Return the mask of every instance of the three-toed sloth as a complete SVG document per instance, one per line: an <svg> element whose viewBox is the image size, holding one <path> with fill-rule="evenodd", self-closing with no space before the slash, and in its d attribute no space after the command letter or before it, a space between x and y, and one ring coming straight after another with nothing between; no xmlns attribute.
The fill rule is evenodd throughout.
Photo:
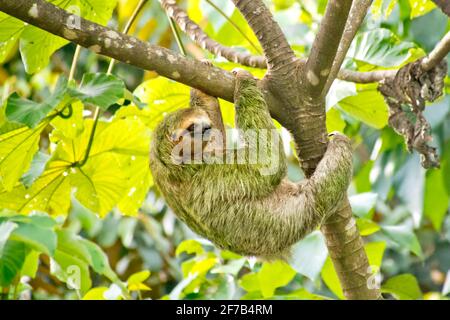
<svg viewBox="0 0 450 320"><path fill-rule="evenodd" d="M242 70L235 72L235 93L236 125L239 129L241 145L237 148L227 148L225 131L218 100L195 89L191 89L191 107L168 114L155 130L150 156L150 166L156 183L168 204L180 219L198 234L210 240L220 248L248 256L255 256L270 260L288 257L291 246L319 226L323 220L338 209L344 198L352 176L352 149L348 138L338 133L331 133L326 153L311 177L299 183L293 183L287 179L287 168L284 150L263 96L251 74Z"/></svg>

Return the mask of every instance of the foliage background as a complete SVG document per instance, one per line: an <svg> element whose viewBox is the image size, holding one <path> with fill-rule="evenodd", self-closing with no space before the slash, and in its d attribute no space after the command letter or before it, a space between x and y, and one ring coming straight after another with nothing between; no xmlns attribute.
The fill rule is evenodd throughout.
<svg viewBox="0 0 450 320"><path fill-rule="evenodd" d="M0 13L0 91L2 95L0 114L0 175L3 186L0 195L0 285L3 298L64 299L120 299L124 298L189 299L273 298L278 299L329 299L344 298L321 233L317 231L297 244L291 264L281 262L263 263L214 248L208 241L200 239L181 223L167 207L154 187L148 167L148 148L151 131L165 113L187 105L189 88L147 72L119 63L112 77L92 75L107 70L109 60L82 49L75 77L82 85L62 96L54 89L59 78L69 73L75 46L35 28L24 25ZM450 292L450 220L449 216L450 178L450 99L447 95L427 107L425 114L433 129L434 142L441 156L441 169L424 171L416 154L408 154L402 139L387 126L387 108L375 85L359 85L337 80L327 99L327 124L329 131L338 130L353 138L355 150L355 175L349 194L358 226L366 242L366 249L374 274L372 286L380 282L385 296L400 299L447 299ZM448 18L428 0L376 0L348 55L345 67L363 71L397 68L428 53L450 28ZM206 0L190 0L182 2L189 14L210 36L223 44L258 53L261 49L243 18L229 1L220 3L220 8L239 27L240 32ZM326 4L326 0L270 1L274 15L299 57L307 55ZM82 0L52 0L54 4L67 8L78 4L84 17L121 29L137 4L137 0L86 1ZM141 39L178 50L166 16L156 1L149 1L131 31ZM88 144L94 105L102 107L102 114L87 163L82 169L71 165L81 160ZM199 58L207 57L226 70L237 66L210 55L183 37L189 55ZM289 177L299 181L303 176L290 146L289 135L283 131L287 152L290 156ZM48 117L49 112L65 107L68 93L73 98L71 118ZM27 104L23 97L40 104L29 104L42 113L13 114L12 109ZM221 101L225 120L232 127L234 115L231 104ZM91 94L102 85L107 94ZM264 70L249 69L257 76L263 77ZM446 79L446 94L450 89L450 82ZM123 85L124 81L128 93L123 96ZM116 95L113 101L101 99Z"/></svg>

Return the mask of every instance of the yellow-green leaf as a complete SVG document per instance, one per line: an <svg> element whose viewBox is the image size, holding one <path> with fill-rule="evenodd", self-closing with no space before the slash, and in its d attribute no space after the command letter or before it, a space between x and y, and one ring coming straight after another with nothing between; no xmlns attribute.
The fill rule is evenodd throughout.
<svg viewBox="0 0 450 320"><path fill-rule="evenodd" d="M20 126L8 123L1 127L0 136L0 179L4 188L8 191L12 190L12 189L20 178L28 169L35 153L38 151L38 145L41 133L48 123L48 121L45 121L33 129L24 126Z"/></svg>
<svg viewBox="0 0 450 320"><path fill-rule="evenodd" d="M276 289L283 286L287 285L294 277L296 273L295 270L286 263L282 261L277 261L269 263L268 262L264 263L261 269L258 273L258 277L263 297L266 298L273 296Z"/></svg>
<svg viewBox="0 0 450 320"><path fill-rule="evenodd" d="M98 288L93 288L86 293L82 299L83 300L106 300L106 298L104 296L105 292L109 289L106 287L96 287Z"/></svg>

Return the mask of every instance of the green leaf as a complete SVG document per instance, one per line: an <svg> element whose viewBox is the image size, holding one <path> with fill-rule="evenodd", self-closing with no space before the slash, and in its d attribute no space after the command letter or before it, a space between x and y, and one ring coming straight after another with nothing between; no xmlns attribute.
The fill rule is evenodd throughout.
<svg viewBox="0 0 450 320"><path fill-rule="evenodd" d="M105 153L94 157L90 157L87 163L82 167L76 168L70 178L72 184L76 189L75 196L84 206L103 217L110 212L113 208L123 197L126 193L127 182L125 173L121 170L116 157L110 153Z"/></svg>
<svg viewBox="0 0 450 320"><path fill-rule="evenodd" d="M315 231L294 245L292 252L293 252L292 260L290 264L297 272L306 276L314 281L319 276L328 254L327 248L323 236L319 231Z"/></svg>
<svg viewBox="0 0 450 320"><path fill-rule="evenodd" d="M422 250L419 242L413 230L407 226L403 225L404 226L382 226L382 231L392 240L401 247L407 249L417 255L418 257L423 258Z"/></svg>
<svg viewBox="0 0 450 320"><path fill-rule="evenodd" d="M382 285L382 292L387 293L394 295L397 299L402 300L416 300L422 298L422 293L419 286L416 278L411 274L403 274L391 278L387 280L385 284Z"/></svg>
<svg viewBox="0 0 450 320"><path fill-rule="evenodd" d="M97 288L93 288L87 292L84 296L82 300L107 300L104 295L109 289L110 288L104 287L95 287Z"/></svg>
<svg viewBox="0 0 450 320"><path fill-rule="evenodd" d="M380 230L381 229L379 225L373 221L369 219L362 218L358 218L356 221L358 228L360 232L361 236L367 236L372 234Z"/></svg>
<svg viewBox="0 0 450 320"><path fill-rule="evenodd" d="M104 275L113 282L118 282L119 280L118 276L115 273L110 266L109 261L107 256L98 245L91 241L84 239L80 239L80 244L84 245L88 251L91 259L91 265L94 271L100 274Z"/></svg>
<svg viewBox="0 0 450 320"><path fill-rule="evenodd" d="M0 221L0 256L1 256L3 249L11 234L18 226L16 223L9 221Z"/></svg>
<svg viewBox="0 0 450 320"><path fill-rule="evenodd" d="M51 157L51 156L47 154L40 151L38 151L33 158L29 169L20 179L23 184L28 188L36 181L39 176L41 176L44 171L47 164Z"/></svg>
<svg viewBox="0 0 450 320"><path fill-rule="evenodd" d="M249 273L245 275L239 280L239 282L240 286L245 290L248 292L257 292L261 290L260 285L259 278L257 273Z"/></svg>
<svg viewBox="0 0 450 320"><path fill-rule="evenodd" d="M446 190L444 183L443 170L428 170L426 177L425 187L424 206L424 210L425 216L429 218L432 223L434 228L438 231L442 230L441 229L444 218L448 211L450 198Z"/></svg>
<svg viewBox="0 0 450 320"><path fill-rule="evenodd" d="M96 73L84 74L80 87L76 89L69 88L70 95L80 100L85 103L89 103L99 107L104 110L108 109L109 107L117 102L124 97L125 91L125 86L122 80L112 75L101 73Z"/></svg>
<svg viewBox="0 0 450 320"><path fill-rule="evenodd" d="M59 161L51 161L48 165L46 170L28 190L23 185L19 185L9 192L6 191L0 192L0 202L4 208L14 210L20 213L26 214L32 211L39 211L51 214L58 214L67 213L70 205L70 194L71 188L70 183L70 163Z"/></svg>
<svg viewBox="0 0 450 320"><path fill-rule="evenodd" d="M126 118L122 119L115 119L99 136L92 147L91 157L107 152L113 153L119 162L120 171L124 174L127 181L125 185L127 189L118 204L119 211L127 215L136 215L142 205L150 187L154 183L150 172L148 152L150 143L150 130L138 119L133 119Z"/></svg>
<svg viewBox="0 0 450 320"><path fill-rule="evenodd" d="M43 130L47 126L48 122L44 121L35 128L31 129L26 127L19 127L9 124L3 127L0 131L0 179L5 189L8 191L12 190L22 175L27 171L34 156L38 150L38 144L40 139L40 135Z"/></svg>
<svg viewBox="0 0 450 320"><path fill-rule="evenodd" d="M2 12L0 12L0 64L3 64L11 55L16 47L25 26L25 22L21 21Z"/></svg>
<svg viewBox="0 0 450 320"><path fill-rule="evenodd" d="M147 280L150 276L150 271L146 270L132 274L128 279L127 282L129 288L134 286L138 286Z"/></svg>
<svg viewBox="0 0 450 320"><path fill-rule="evenodd" d="M400 169L396 171L395 179L396 185L396 195L401 199L403 203L408 209L412 216L415 228L419 227L423 216L424 202L425 174L425 169L421 166L418 154L414 154L408 158L407 162L402 165Z"/></svg>
<svg viewBox="0 0 450 320"><path fill-rule="evenodd" d="M149 105L149 106L142 110L142 114L145 114L145 120L144 122L149 128L154 129L163 118L166 113L172 112L178 109L188 107L189 103L190 95L189 96L190 89L186 86L162 77L159 77L154 79L146 81L137 88L134 93L140 100Z"/></svg>
<svg viewBox="0 0 450 320"><path fill-rule="evenodd" d="M186 240L182 242L181 242L178 246L175 254L178 256L184 252L188 254L192 254L199 255L203 253L204 251L203 247L201 245L198 241L194 240Z"/></svg>
<svg viewBox="0 0 450 320"><path fill-rule="evenodd" d="M359 61L373 65L388 68L396 67L407 61L410 56L410 49L416 46L412 43L401 41L388 29L374 29L362 33L356 36L349 51L347 56Z"/></svg>
<svg viewBox="0 0 450 320"><path fill-rule="evenodd" d="M56 117L51 121L51 125L57 130L61 132L64 136L68 138L73 139L83 132L84 128L83 114L84 106L80 101L76 101L71 104L71 114L69 113L70 109L66 108L62 113L66 115L70 115L70 117L59 117L61 116Z"/></svg>
<svg viewBox="0 0 450 320"><path fill-rule="evenodd" d="M377 85L370 84L372 85L358 85L357 95L348 97L342 100L338 104L339 108L346 112L355 118L377 129L380 129L387 125L388 119L388 108L383 98L377 89Z"/></svg>
<svg viewBox="0 0 450 320"><path fill-rule="evenodd" d="M326 121L327 131L330 132L336 131L343 132L346 126L346 123L342 118L339 111L335 108L332 108L327 112L326 117Z"/></svg>
<svg viewBox="0 0 450 320"><path fill-rule="evenodd" d="M37 251L33 250L31 250L27 255L23 266L20 272L21 276L27 276L31 278L35 278L38 270L39 264L39 258L41 253Z"/></svg>
<svg viewBox="0 0 450 320"><path fill-rule="evenodd" d="M58 82L54 93L42 103L37 103L33 101L20 98L17 93L12 94L7 101L5 113L9 121L24 124L31 128L35 128L49 113L59 106L65 97L67 88L67 78L61 77Z"/></svg>
<svg viewBox="0 0 450 320"><path fill-rule="evenodd" d="M11 239L14 240L20 241L24 243L31 248L40 252L42 252L50 256L54 254L56 247L57 238L55 233L52 229L48 228L44 228L34 224L30 223L18 223L18 227L14 231L11 236Z"/></svg>
<svg viewBox="0 0 450 320"><path fill-rule="evenodd" d="M262 294L264 298L268 298L273 296L277 288L287 285L294 277L296 273L288 264L282 261L276 261L271 263L265 262L261 269L258 273L258 278Z"/></svg>
<svg viewBox="0 0 450 320"><path fill-rule="evenodd" d="M36 27L29 25L25 28L22 34L20 45L20 49L27 73L34 73L42 69L48 65L50 58L56 50L70 42L66 40L51 34ZM118 0L111 0L107 1L99 0L68 0L64 1L52 0L51 2L70 12L89 20L99 23L104 24L109 20Z"/></svg>
<svg viewBox="0 0 450 320"><path fill-rule="evenodd" d="M49 33L31 25L28 25L22 33L20 44L20 50L27 74L33 74L41 70L50 63L49 61L54 52L69 43L67 40Z"/></svg>
<svg viewBox="0 0 450 320"><path fill-rule="evenodd" d="M50 268L51 274L57 277L61 281L65 282L70 289L79 290L83 293L88 291L92 285L89 270L88 264L86 262L75 256L71 252L63 251L57 249L54 255L51 259Z"/></svg>
<svg viewBox="0 0 450 320"><path fill-rule="evenodd" d="M224 265L219 266L211 270L212 275L213 274L217 273L220 274L230 274L236 276L245 264L245 263L247 259L246 258L242 258L237 260L232 260L228 263Z"/></svg>
<svg viewBox="0 0 450 320"><path fill-rule="evenodd" d="M21 270L25 260L27 251L25 245L21 242L10 240L6 242L0 255L0 287L8 287L14 280Z"/></svg>
<svg viewBox="0 0 450 320"><path fill-rule="evenodd" d="M414 19L415 18L426 14L437 7L436 6L431 0L409 0L409 3L411 8L410 19Z"/></svg>
<svg viewBox="0 0 450 320"><path fill-rule="evenodd" d="M348 97L356 95L357 91L355 83L353 83L337 79L336 79L331 87L329 92L326 97L326 104L327 116L332 107L333 107L337 104L342 100Z"/></svg>
<svg viewBox="0 0 450 320"><path fill-rule="evenodd" d="M368 192L366 193L359 194L351 196L350 196L349 200L352 208L353 213L359 217L367 217L371 211L375 206L378 196L376 193Z"/></svg>

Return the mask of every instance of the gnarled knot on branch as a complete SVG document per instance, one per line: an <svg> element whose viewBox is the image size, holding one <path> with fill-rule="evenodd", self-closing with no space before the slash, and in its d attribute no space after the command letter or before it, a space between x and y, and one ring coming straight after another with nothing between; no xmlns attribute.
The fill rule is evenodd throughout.
<svg viewBox="0 0 450 320"><path fill-rule="evenodd" d="M429 145L432 140L431 132L431 128L423 114L425 107L425 103L434 101L443 94L444 80L447 73L447 62L443 60L429 71L424 71L421 65L422 60L418 60L403 67L398 71L395 77L388 78L381 82L378 89L382 93L389 108L389 124L396 132L404 137L409 152L415 150L419 152L421 156L421 163L424 168L440 167L436 148Z"/></svg>

